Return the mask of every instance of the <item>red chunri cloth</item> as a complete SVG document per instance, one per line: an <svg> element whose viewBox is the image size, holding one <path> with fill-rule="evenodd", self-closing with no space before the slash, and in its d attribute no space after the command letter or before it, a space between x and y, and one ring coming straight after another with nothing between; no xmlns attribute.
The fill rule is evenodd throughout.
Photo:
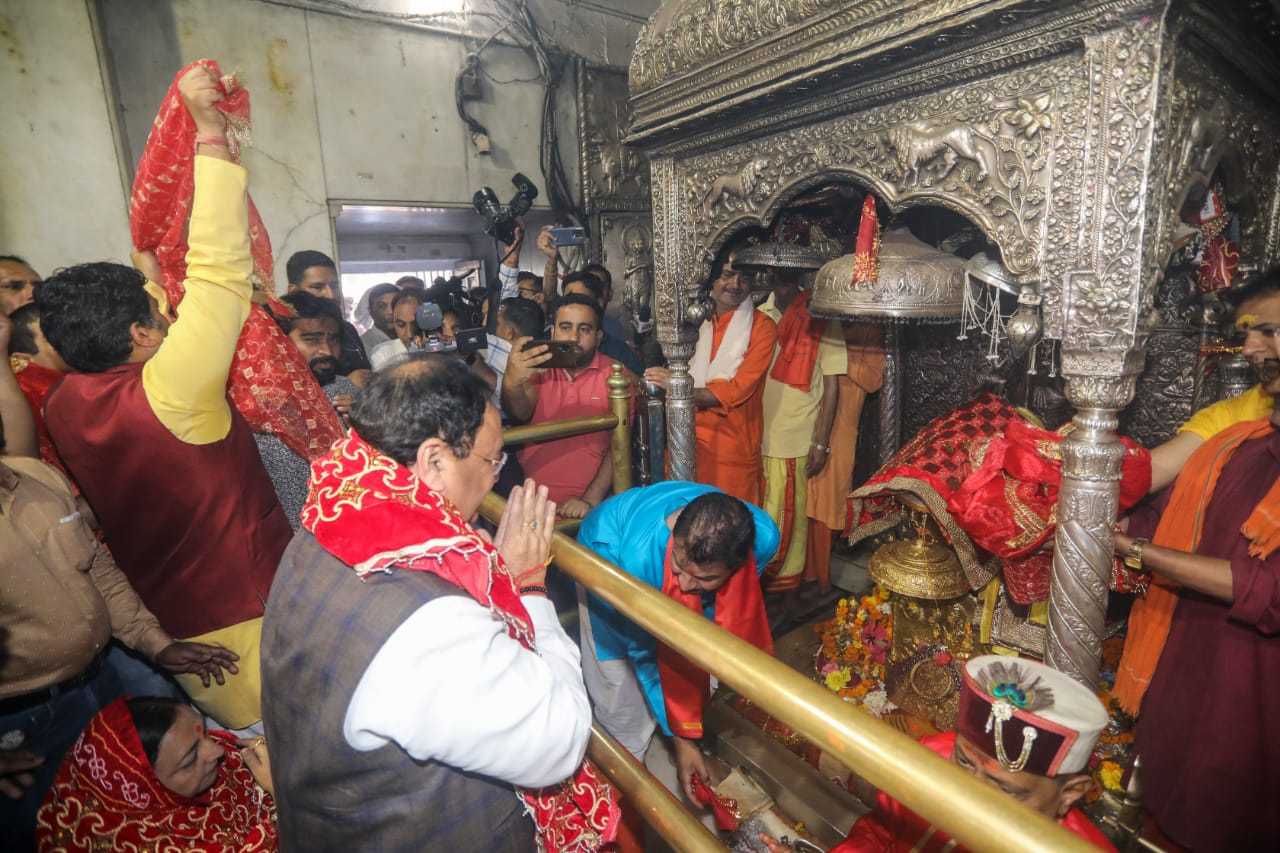
<svg viewBox="0 0 1280 853"><path fill-rule="evenodd" d="M853 542L897 525L899 511L893 495L904 493L926 507L950 539L972 588L978 589L994 576L991 555L1003 558L1003 580L1014 602L1028 604L1048 599L1052 554L1038 550L1056 531L1056 505L1061 477L1061 440L1072 428L1070 423L1054 433L1032 426L1009 404L990 393L984 393L959 408L927 425L863 486L851 493L848 535ZM1150 453L1128 439L1122 439L1127 449L1122 463L1120 510L1125 511L1145 495L1150 485ZM1111 588L1128 592L1143 586L1141 580L1115 561Z"/></svg>
<svg viewBox="0 0 1280 853"><path fill-rule="evenodd" d="M970 443L970 472L947 502L953 518L978 546L1004 559L1004 583L1014 601L1023 605L1048 599L1053 554L1040 550L1056 530L1056 507L1061 477L1062 456L1060 443L1071 428L1070 424L1053 433L1036 427L1019 417L1009 421L1003 435ZM1125 446L1118 508L1121 515L1145 496L1151 485L1150 452L1128 439L1121 438ZM1117 561L1112 576L1112 589L1129 592L1146 584Z"/></svg>
<svg viewBox="0 0 1280 853"><path fill-rule="evenodd" d="M156 253L170 307L179 312L186 274L187 228L194 192L195 127L178 91L177 82L192 66L203 65L220 77L227 97L216 106L228 116L227 138L238 161L239 140L249 129L249 93L231 76L223 77L216 62L202 59L179 72L164 99L139 164L130 202L130 227L135 248ZM299 352L262 306L254 304L242 330L230 373L228 390L233 403L255 432L274 433L299 456L310 461L324 454L343 434L340 420ZM272 297L273 273L270 239L251 198L248 207L255 289L264 294L274 313L289 315L292 310Z"/></svg>
<svg viewBox="0 0 1280 853"><path fill-rule="evenodd" d="M312 467L309 499L302 512L303 527L314 534L320 545L363 577L373 572L428 571L461 588L505 625L508 635L536 654L535 628L519 595L517 585L494 546L480 536L449 501L426 486L408 470L363 441L354 430ZM620 814L610 787L598 775L592 762L586 757L573 777L555 786L537 790L516 789L536 827L540 849L554 853L590 853L615 840Z"/></svg>
<svg viewBox="0 0 1280 853"><path fill-rule="evenodd" d="M159 780L145 754L133 720L122 697L103 709L87 726L64 761L38 815L37 838L39 850L63 853L92 853L99 850L232 851L239 853L271 853L279 848L273 798L259 788L229 733L213 731L208 734L226 751L213 787L193 799L171 792Z"/></svg>

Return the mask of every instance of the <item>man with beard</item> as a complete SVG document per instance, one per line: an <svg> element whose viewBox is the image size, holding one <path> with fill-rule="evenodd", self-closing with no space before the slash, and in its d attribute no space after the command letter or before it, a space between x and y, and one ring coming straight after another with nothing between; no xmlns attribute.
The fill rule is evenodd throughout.
<svg viewBox="0 0 1280 853"><path fill-rule="evenodd" d="M277 323L303 355L317 381L340 415L345 418L357 388L347 377L338 374L340 354L342 350L341 315L335 303L304 291L293 291L284 295L281 300L295 310L295 316L275 316ZM291 526L296 531L300 525L300 514L307 495L310 466L306 460L298 456L273 434L256 432L254 438L260 455Z"/></svg>
<svg viewBox="0 0 1280 853"><path fill-rule="evenodd" d="M339 310L340 319L343 303L340 278L334 261L326 254L313 250L304 250L294 253L288 260L286 266L289 293L304 292L331 301ZM348 377L359 386L368 380L371 367L368 355L355 327L343 318L340 325L341 348L337 354L340 375Z"/></svg>
<svg viewBox="0 0 1280 853"><path fill-rule="evenodd" d="M600 305L602 312L607 312L611 296L611 279L606 279L608 272L599 264L592 264L582 271L571 274L564 279L561 290L564 295L577 294L592 298ZM643 372L644 366L638 355L630 348L621 325L618 321L604 313L600 349L605 355L621 363L630 371L637 374Z"/></svg>
<svg viewBox="0 0 1280 853"><path fill-rule="evenodd" d="M1131 569L1151 571L1157 580L1134 608L1114 695L1127 710L1139 714L1135 742L1142 760L1144 803L1160 833L1184 848L1203 852L1280 849L1280 751L1270 733L1280 710L1280 683L1270 677L1280 669L1280 407L1274 405L1269 416L1243 421L1206 440L1187 461L1171 488L1155 503L1131 514L1126 532L1115 532L1114 550ZM1263 391L1274 399L1280 391L1280 268L1228 295L1236 307L1236 328L1244 355L1258 371Z"/></svg>
<svg viewBox="0 0 1280 853"><path fill-rule="evenodd" d="M35 287L40 281L40 277L26 261L16 255L0 255L0 312L10 315L20 307L32 302Z"/></svg>
<svg viewBox="0 0 1280 853"><path fill-rule="evenodd" d="M561 299L553 319L551 340L576 343L581 350L575 368L541 368L552 356L547 345L535 346L526 351L522 347L533 338L520 337L513 342L502 385L503 409L511 419L535 423L604 414L609 412L607 380L616 362L600 353L602 311L596 300L573 293ZM548 488L550 497L557 503L561 517L581 518L611 493L610 433L603 431L529 444L518 455L526 475Z"/></svg>

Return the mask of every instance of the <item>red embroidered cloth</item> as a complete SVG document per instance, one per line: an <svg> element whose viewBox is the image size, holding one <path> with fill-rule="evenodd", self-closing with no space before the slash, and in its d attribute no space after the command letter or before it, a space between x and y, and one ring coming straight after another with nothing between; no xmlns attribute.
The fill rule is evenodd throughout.
<svg viewBox="0 0 1280 853"><path fill-rule="evenodd" d="M160 782L146 756L124 699L118 699L100 712L86 728L66 758L40 810L37 828L38 849L43 852L90 853L103 850L230 851L237 853L266 853L279 849L273 798L261 790L245 765L232 736L224 732L209 732L226 752L213 787L196 798L183 797L167 789Z"/></svg>
<svg viewBox="0 0 1280 853"><path fill-rule="evenodd" d="M426 486L406 468L377 452L353 431L313 465L309 499L302 512L302 523L325 549L364 576L375 571L409 570L431 572L466 591L505 625L509 635L531 651L536 651L534 627L518 593L517 585L494 546L479 535L450 502ZM620 815L610 787L586 758L574 776L557 786L533 791L518 789L536 826L542 850L551 851L594 851L615 839Z"/></svg>
<svg viewBox="0 0 1280 853"><path fill-rule="evenodd" d="M194 192L195 127L178 91L177 82L194 65L204 65L220 77L227 97L216 106L226 114L233 156L238 155L240 137L247 133L249 125L249 93L231 77L223 77L216 62L202 59L179 72L164 99L138 167L130 202L130 223L133 242L138 250L154 252L161 267L164 288L171 308L180 313L186 273L187 228ZM303 357L262 306L254 304L242 331L230 373L228 391L234 404L255 432L274 433L299 456L310 461L324 454L342 435L342 425ZM255 286L276 313L289 315L290 309L272 297L273 271L270 240L251 197L248 206Z"/></svg>
<svg viewBox="0 0 1280 853"><path fill-rule="evenodd" d="M1071 428L1070 424L1055 433L1032 426L1010 405L989 392L927 425L863 486L850 495L849 536L854 541L887 529L899 521L894 495L903 492L925 505L950 539L972 587L978 589L993 577L990 555L1003 558L1003 580L1014 602L1028 604L1048 598L1052 555L1039 550L1056 530L1056 504L1061 476L1061 440ZM1143 497L1150 486L1150 453L1128 439L1123 439L1126 450L1122 465L1120 508L1122 513ZM1145 578L1132 574L1117 561L1113 567L1112 588L1128 592L1145 586Z"/></svg>

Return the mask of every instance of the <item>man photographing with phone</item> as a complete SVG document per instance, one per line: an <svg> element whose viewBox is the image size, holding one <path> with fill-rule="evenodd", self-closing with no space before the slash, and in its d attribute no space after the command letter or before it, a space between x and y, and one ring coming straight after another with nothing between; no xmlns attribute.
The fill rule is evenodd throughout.
<svg viewBox="0 0 1280 853"><path fill-rule="evenodd" d="M608 413L608 380L614 361L600 353L602 312L598 303L582 295L563 296L553 317L551 342L539 342L528 336L515 339L502 382L502 408L513 421L539 423ZM609 457L610 433L597 432L526 445L518 454L527 476L547 487L563 518L580 518L610 494L612 469ZM563 353L565 344L576 345L578 354L573 366L554 367L558 350Z"/></svg>

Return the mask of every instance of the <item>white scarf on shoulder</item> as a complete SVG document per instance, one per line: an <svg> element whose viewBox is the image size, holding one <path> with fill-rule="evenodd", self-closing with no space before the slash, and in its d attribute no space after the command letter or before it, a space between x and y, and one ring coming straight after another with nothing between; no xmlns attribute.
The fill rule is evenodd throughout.
<svg viewBox="0 0 1280 853"><path fill-rule="evenodd" d="M714 318L705 321L700 329L694 355L690 363L690 372L693 378L695 388L705 388L709 382L719 379L730 379L735 376L745 357L750 341L756 309L749 294L733 313L714 359L711 355L714 335Z"/></svg>

